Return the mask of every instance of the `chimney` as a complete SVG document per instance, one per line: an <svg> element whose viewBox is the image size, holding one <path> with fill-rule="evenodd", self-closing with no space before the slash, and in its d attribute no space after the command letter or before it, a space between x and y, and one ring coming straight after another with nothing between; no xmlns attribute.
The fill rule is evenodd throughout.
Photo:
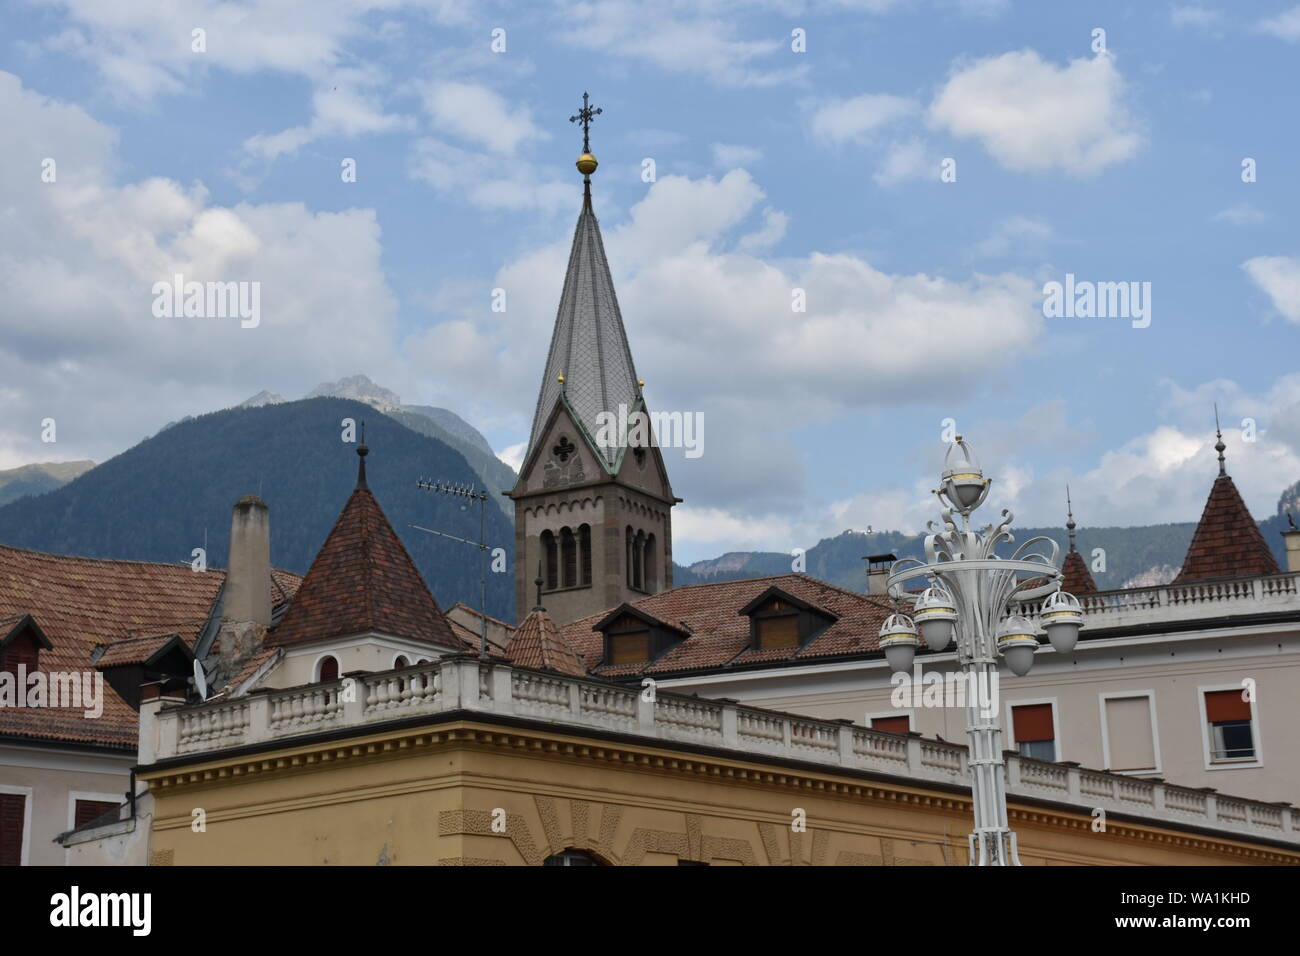
<svg viewBox="0 0 1300 956"><path fill-rule="evenodd" d="M269 513L267 505L256 495L246 495L235 504L232 519L228 567L222 610L223 619L235 622L252 622L264 628L270 625L272 609L269 548Z"/></svg>
<svg viewBox="0 0 1300 956"><path fill-rule="evenodd" d="M1286 567L1288 572L1300 572L1300 528L1295 527L1294 520L1288 515L1291 526L1281 532L1284 539L1286 554Z"/></svg>
<svg viewBox="0 0 1300 956"><path fill-rule="evenodd" d="M868 594L877 595L886 595L886 582L893 563L898 559L895 554L890 553L881 555L867 556L863 559L868 560Z"/></svg>

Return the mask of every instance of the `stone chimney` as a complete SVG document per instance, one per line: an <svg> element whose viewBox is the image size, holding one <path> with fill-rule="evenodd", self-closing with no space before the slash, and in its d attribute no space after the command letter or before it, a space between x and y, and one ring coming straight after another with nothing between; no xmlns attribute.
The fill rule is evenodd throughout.
<svg viewBox="0 0 1300 956"><path fill-rule="evenodd" d="M877 595L886 595L886 582L893 564L897 559L896 555L891 554L868 556L864 559L868 561L868 594Z"/></svg>
<svg viewBox="0 0 1300 956"><path fill-rule="evenodd" d="M246 495L235 504L232 519L228 565L222 609L222 620L241 623L253 623L264 629L270 624L272 611L269 546L269 509L257 495Z"/></svg>
<svg viewBox="0 0 1300 956"><path fill-rule="evenodd" d="M1296 528L1292 522L1293 526L1281 532L1285 542L1286 560L1286 568L1288 572L1300 572L1300 528Z"/></svg>

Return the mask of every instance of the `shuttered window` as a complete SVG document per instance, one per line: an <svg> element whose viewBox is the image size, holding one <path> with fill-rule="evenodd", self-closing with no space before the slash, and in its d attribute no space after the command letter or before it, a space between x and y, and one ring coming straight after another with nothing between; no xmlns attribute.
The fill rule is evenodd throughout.
<svg viewBox="0 0 1300 956"><path fill-rule="evenodd" d="M29 633L22 633L11 641L0 652L0 671L6 671L17 677L19 665L25 665L25 672L29 674L37 669L39 657L39 646Z"/></svg>
<svg viewBox="0 0 1300 956"><path fill-rule="evenodd" d="M1013 733L1020 755L1031 758L1050 761L1056 759L1055 736L1051 704L1016 705L1012 709Z"/></svg>
<svg viewBox="0 0 1300 956"><path fill-rule="evenodd" d="M80 827L119 807L121 803L115 802L97 801L77 799L75 804L74 821L74 827Z"/></svg>
<svg viewBox="0 0 1300 956"><path fill-rule="evenodd" d="M882 731L894 733L907 733L910 729L910 718L906 715L900 716L876 717L871 720L872 729Z"/></svg>
<svg viewBox="0 0 1300 956"><path fill-rule="evenodd" d="M609 663L614 665L641 662L649 660L650 654L650 635L648 630L638 632L613 635L609 636L610 658Z"/></svg>
<svg viewBox="0 0 1300 956"><path fill-rule="evenodd" d="M797 614L787 614L769 617L760 617L755 620L757 632L757 647L761 649L798 646L799 642L799 623Z"/></svg>
<svg viewBox="0 0 1300 956"><path fill-rule="evenodd" d="M1252 760L1256 757L1252 719L1251 703L1244 700L1242 689L1205 692L1205 705L1206 717L1209 728L1211 762L1228 762Z"/></svg>
<svg viewBox="0 0 1300 956"><path fill-rule="evenodd" d="M1117 771L1155 770L1157 763L1151 714L1150 699L1146 696L1122 698L1107 698L1104 703L1105 708L1109 764L1106 769Z"/></svg>
<svg viewBox="0 0 1300 956"><path fill-rule="evenodd" d="M337 680L339 675L339 666L337 660L331 656L323 659L320 665L320 682L328 682Z"/></svg>
<svg viewBox="0 0 1300 956"><path fill-rule="evenodd" d="M20 866L22 861L23 830L26 798L25 794L14 794L0 793L0 866Z"/></svg>

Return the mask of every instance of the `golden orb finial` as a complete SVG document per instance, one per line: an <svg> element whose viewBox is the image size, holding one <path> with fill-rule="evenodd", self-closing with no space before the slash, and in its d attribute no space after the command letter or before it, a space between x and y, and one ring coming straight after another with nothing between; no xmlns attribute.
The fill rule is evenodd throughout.
<svg viewBox="0 0 1300 956"><path fill-rule="evenodd" d="M644 387L646 382L642 379L638 379L638 387Z"/></svg>
<svg viewBox="0 0 1300 956"><path fill-rule="evenodd" d="M558 384L564 384L565 380L565 376L562 374L557 377Z"/></svg>
<svg viewBox="0 0 1300 956"><path fill-rule="evenodd" d="M575 164L580 173L585 176L589 176L598 168L598 162L595 156L589 152L584 152L577 160Z"/></svg>

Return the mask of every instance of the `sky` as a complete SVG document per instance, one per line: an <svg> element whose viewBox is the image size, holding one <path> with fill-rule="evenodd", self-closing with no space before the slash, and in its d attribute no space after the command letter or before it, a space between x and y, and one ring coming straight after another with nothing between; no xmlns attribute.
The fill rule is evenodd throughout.
<svg viewBox="0 0 1300 956"><path fill-rule="evenodd" d="M937 513L933 490L951 434L967 436L994 482L986 512L1009 506L1021 526L1062 525L1067 482L1080 527L1197 520L1215 473L1214 404L1223 423L1229 470L1258 519L1273 513L1279 491L1300 478L1300 189L1300 5L1289 3L1037 3L1000 0L699 0L497 3L490 0L172 0L3 0L0 76L0 465L113 456L180 417L230 406L264 389L296 399L321 382L362 373L414 403L449 407L479 428L503 458L516 465L526 442L581 196L580 133L570 121L586 90L603 112L592 124L593 194L633 355L651 408L703 416L702 455L664 449L675 492L674 557L684 563L732 550L805 548L844 529L917 531ZM157 316L154 285L179 273L189 280L258 283L260 318ZM1050 315L1045 290L1068 277L1138 291L1146 315Z"/></svg>

